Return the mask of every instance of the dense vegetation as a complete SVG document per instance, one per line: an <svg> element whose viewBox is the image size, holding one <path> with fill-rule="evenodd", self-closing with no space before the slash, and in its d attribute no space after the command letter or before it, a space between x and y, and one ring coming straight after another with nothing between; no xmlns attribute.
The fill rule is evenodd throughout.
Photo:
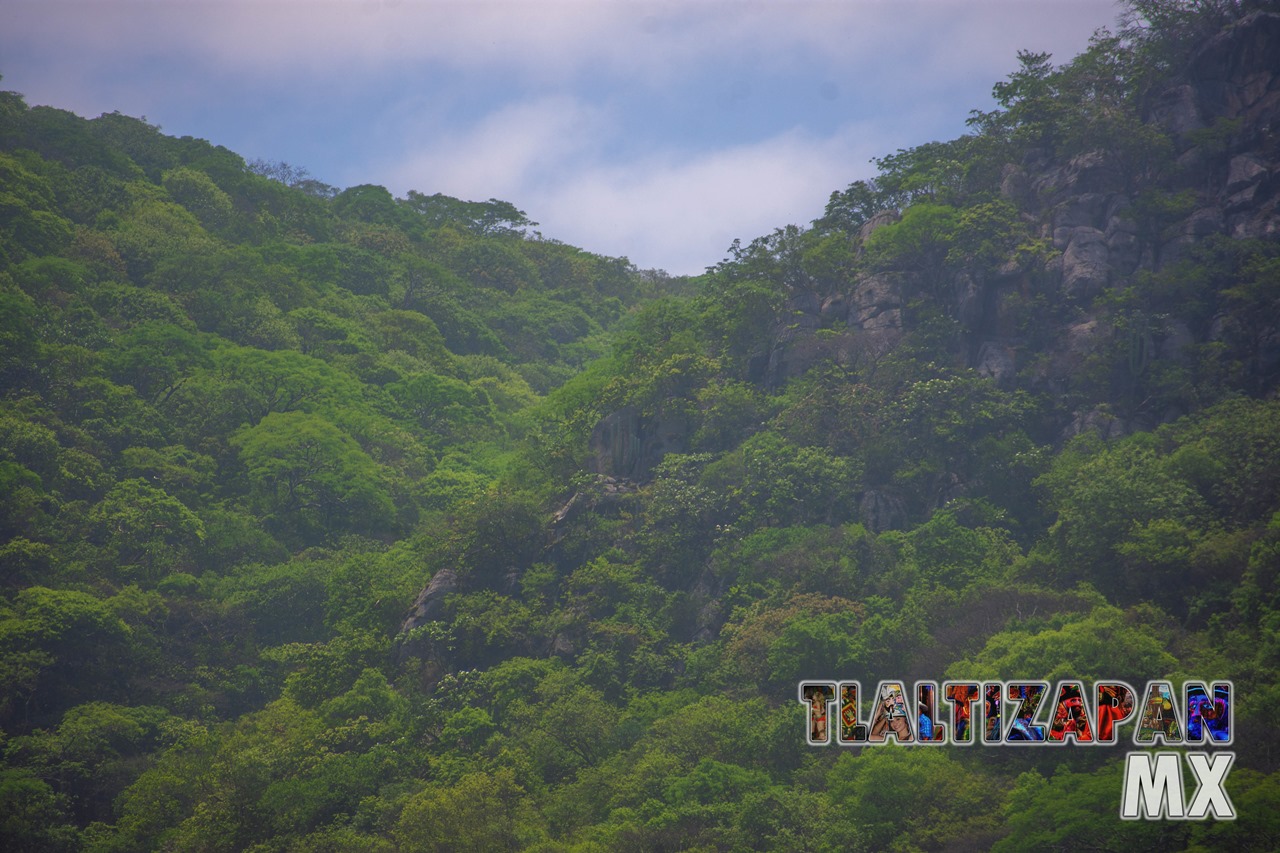
<svg viewBox="0 0 1280 853"><path fill-rule="evenodd" d="M1280 245L1272 237L1196 231L1196 212L1215 204L1231 156L1277 154L1240 118L1177 133L1153 118L1158 98L1220 29L1239 25L1249 3L1133 3L1124 27L1063 67L1028 53L966 136L884 157L877 179L834 193L822 219L751 241L695 280L673 279L544 238L516 206L357 186L339 192L284 164L246 163L232 152L115 113L89 120L0 93L0 839L11 850L882 849L1276 849L1280 838L1280 553ZM796 682L810 678L930 678L1233 679L1239 761L1228 782L1240 819L1192 824L1118 821L1120 749L806 748ZM1126 200L1132 264L1115 260L1101 286L1066 275L1055 220L1081 193L1051 206L1052 176L1106 152L1107 193ZM1009 369L990 367L990 340L1016 352Z"/></svg>

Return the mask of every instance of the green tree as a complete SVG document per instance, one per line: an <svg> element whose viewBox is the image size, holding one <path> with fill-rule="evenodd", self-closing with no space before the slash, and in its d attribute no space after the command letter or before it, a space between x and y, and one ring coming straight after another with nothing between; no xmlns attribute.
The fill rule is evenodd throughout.
<svg viewBox="0 0 1280 853"><path fill-rule="evenodd" d="M133 632L107 602L83 592L32 586L19 591L11 603L0 610L0 660L6 692L0 699L0 718L9 730L50 723L59 719L66 709L86 701L126 697L126 678L132 661L130 640Z"/></svg>
<svg viewBox="0 0 1280 853"><path fill-rule="evenodd" d="M56 202L54 193L48 182L30 170L18 158L0 152L0 200L0 269L29 257L54 253L71 240L71 224L56 213Z"/></svg>
<svg viewBox="0 0 1280 853"><path fill-rule="evenodd" d="M492 774L481 772L468 774L451 786L430 785L409 799L402 812L394 833L400 849L412 851L447 851L461 849L480 851L506 851L529 845L545 839L546 833L535 807L510 770L503 769Z"/></svg>
<svg viewBox="0 0 1280 853"><path fill-rule="evenodd" d="M156 405L164 403L195 370L209 364L209 358L199 339L188 331L168 323L145 322L131 328L117 343L116 347L107 357L108 370L117 382L134 385L141 397Z"/></svg>
<svg viewBox="0 0 1280 853"><path fill-rule="evenodd" d="M1138 435L1111 445L1104 445L1094 437L1080 437L1057 457L1050 470L1036 482L1048 490L1056 518L1049 530L1049 550L1042 550L1046 561L1059 564L1053 569L1060 577L1089 579L1107 594L1131 601L1144 596L1159 595L1165 603L1175 600L1180 580L1176 574L1149 575L1149 563L1140 555L1153 553L1151 547L1160 547L1157 540L1172 535L1186 538L1210 521L1206 501L1171 461L1162 457L1150 435ZM1125 566L1125 554L1138 558L1135 565ZM1129 570L1116 571L1117 563Z"/></svg>
<svg viewBox="0 0 1280 853"><path fill-rule="evenodd" d="M114 566L112 573L124 579L154 583L167 571L190 565L192 551L205 537L204 526L198 517L177 499L140 479L129 479L116 484L90 512L89 518L104 549L103 556Z"/></svg>
<svg viewBox="0 0 1280 853"><path fill-rule="evenodd" d="M1148 604L1127 611L1101 604L1087 614L1060 615L1041 620L1029 619L990 636L979 654L952 664L947 671L948 678L973 680L1026 678L1025 672L1051 682L1067 678L1091 681L1117 677L1134 685L1170 676L1178 662L1166 649L1169 640L1163 614Z"/></svg>
<svg viewBox="0 0 1280 853"><path fill-rule="evenodd" d="M208 175L191 168L183 167L164 172L162 179L162 184L172 199L196 216L205 228L214 232L220 231L232 221L233 207L230 197L218 187Z"/></svg>
<svg viewBox="0 0 1280 853"><path fill-rule="evenodd" d="M997 834L1001 801L999 786L979 771L959 763L950 753L936 749L904 749L887 747L867 750L857 757L842 754L826 777L830 799L861 831L861 838L870 850L902 846L928 847L963 842L990 842Z"/></svg>
<svg viewBox="0 0 1280 853"><path fill-rule="evenodd" d="M449 377L426 373L412 376L387 386L388 391L405 413L425 429L452 439L460 438L468 431L484 425L490 420L487 398L465 382Z"/></svg>
<svg viewBox="0 0 1280 853"><path fill-rule="evenodd" d="M393 524L394 509L379 467L349 434L318 415L293 411L269 413L258 424L240 429L230 440L246 469L257 505L277 522L301 535L314 536L341 530L383 531Z"/></svg>
<svg viewBox="0 0 1280 853"><path fill-rule="evenodd" d="M865 249L869 261L878 267L912 273L919 276L926 293L939 296L948 271L944 265L956 242L960 225L960 212L955 208L947 205L920 202L906 209L899 221L879 228L868 238Z"/></svg>
<svg viewBox="0 0 1280 853"><path fill-rule="evenodd" d="M37 851L52 853L81 849L82 837L69 817L67 797L58 793L47 783L28 770L7 767L0 770L0 840L7 849Z"/></svg>
<svg viewBox="0 0 1280 853"><path fill-rule="evenodd" d="M1003 851L1023 850L1028 848L1049 849L1066 845L1088 845L1095 849L1109 851L1164 848L1183 845L1186 828L1173 821L1121 821L1116 810L1117 795L1124 787L1120 761L1092 773L1079 773L1062 766L1048 779L1035 772L1024 773L1016 782L1006 806L1006 818L1010 834L992 849Z"/></svg>
<svg viewBox="0 0 1280 853"><path fill-rule="evenodd" d="M141 759L164 740L163 732L170 720L166 711L155 707L133 708L101 702L92 702L69 709L55 729L44 729L9 740L6 751L7 760L31 769L60 793L68 797L78 824L83 826L95 820L110 821L113 817L111 805L116 796L134 780L141 769Z"/></svg>

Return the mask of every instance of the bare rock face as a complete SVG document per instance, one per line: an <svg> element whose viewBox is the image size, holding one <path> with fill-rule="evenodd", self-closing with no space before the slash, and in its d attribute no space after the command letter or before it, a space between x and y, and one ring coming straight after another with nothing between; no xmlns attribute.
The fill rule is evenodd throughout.
<svg viewBox="0 0 1280 853"><path fill-rule="evenodd" d="M635 407L628 406L603 418L593 430L589 443L594 473L642 483L667 453L681 453L686 449L690 428L687 420L681 413L661 412L646 416Z"/></svg>
<svg viewBox="0 0 1280 853"><path fill-rule="evenodd" d="M1142 247L1138 237L1138 230L1136 222L1128 216L1129 203L1127 198L1119 197L1110 207L1104 233L1108 251L1108 259L1115 274L1122 277L1131 275L1137 270L1142 258Z"/></svg>
<svg viewBox="0 0 1280 853"><path fill-rule="evenodd" d="M1190 364L1190 349L1196 342L1196 338L1186 323L1180 320L1170 318L1163 325L1159 347L1159 358L1180 364Z"/></svg>
<svg viewBox="0 0 1280 853"><path fill-rule="evenodd" d="M1023 208L1030 208L1034 206L1034 200L1031 183L1025 170L1013 164L1006 164L1002 172L1002 176L1000 192L1004 198Z"/></svg>
<svg viewBox="0 0 1280 853"><path fill-rule="evenodd" d="M796 291L789 295L783 311L771 334L769 351L757 375L765 387L778 387L787 381L802 375L813 366L829 359L846 365L864 357L877 358L897 345L903 334L902 298L897 274L860 275L849 292L831 294L824 298L811 291ZM896 211L885 211L863 226L864 233L897 220ZM820 329L843 334L815 334Z"/></svg>
<svg viewBox="0 0 1280 853"><path fill-rule="evenodd" d="M1052 220L1055 236L1059 229L1073 229L1079 227L1096 227L1104 221L1110 198L1109 194L1089 192L1074 196L1055 208Z"/></svg>
<svg viewBox="0 0 1280 853"><path fill-rule="evenodd" d="M445 568L438 571L432 578L429 584L421 591L409 613L402 623L400 633L405 634L439 617L443 609L443 601L445 597L456 590L458 586L458 575L452 568Z"/></svg>
<svg viewBox="0 0 1280 853"><path fill-rule="evenodd" d="M817 326L816 319L820 312L822 300L816 292L807 289L793 291L784 304L784 322L796 323L806 326Z"/></svg>
<svg viewBox="0 0 1280 853"><path fill-rule="evenodd" d="M1210 235L1221 233L1225 230L1223 211L1215 206L1196 210L1183 224L1180 235L1161 246L1160 256L1162 265L1168 265L1183 257L1192 246Z"/></svg>
<svg viewBox="0 0 1280 853"><path fill-rule="evenodd" d="M809 368L833 354L826 342L818 339L812 332L818 327L818 315L804 315L804 320L775 330L773 343L766 369L765 384L769 387L777 387L789 380L803 375Z"/></svg>
<svg viewBox="0 0 1280 853"><path fill-rule="evenodd" d="M1056 206L1081 195L1112 192L1120 184L1115 167L1106 153L1101 151L1091 151L1073 157L1067 164L1048 169L1032 181L1032 187L1038 197L1045 199L1050 206Z"/></svg>
<svg viewBox="0 0 1280 853"><path fill-rule="evenodd" d="M1223 196L1222 208L1225 216L1225 228L1230 235L1237 238L1273 238L1280 230L1280 163L1269 162L1257 153L1250 152L1233 157L1228 166Z"/></svg>
<svg viewBox="0 0 1280 853"><path fill-rule="evenodd" d="M1002 388L1013 387L1016 370L1016 361L1013 350L1008 346L992 341L987 341L982 344L979 350L975 367L977 373L993 380Z"/></svg>
<svg viewBox="0 0 1280 853"><path fill-rule="evenodd" d="M1020 163L1003 166L999 191L1050 250L1039 261L1010 257L1004 268L951 270L942 308L956 325L953 347L955 358L1005 387L1016 387L1020 365L1016 356L1028 328L1026 311L1040 295L1059 294L1069 300L1073 326L1062 328L1046 359L1035 361L1036 381L1064 390L1098 347L1112 344L1113 330L1098 296L1146 271L1156 271L1185 259L1191 247L1218 233L1235 238L1280 238L1280 54L1280 15L1254 12L1207 43L1172 83L1148 102L1145 119L1171 136L1176 162L1158 187L1148 186L1109 149L1087 150L1063 163L1048 149L1030 149ZM748 368L751 379L774 388L828 359L853 363L878 359L901 344L913 316L904 295L922 292L910 272L863 271L836 292L794 286L763 350ZM631 478L651 464L652 427L639 425L634 414L603 422L592 446L602 463L597 470ZM1178 222L1154 221L1143 201L1153 189L1194 197L1196 208ZM1153 344L1166 359L1181 359L1205 332L1184 327L1153 329ZM857 237L863 244L880 229L902 220L898 210L886 210L866 221ZM883 495L870 495L863 512L877 524L891 524L892 511ZM1280 359L1280 346L1265 345L1254 371ZM1095 429L1101 413L1082 417ZM1280 334L1260 336L1264 344Z"/></svg>
<svg viewBox="0 0 1280 853"><path fill-rule="evenodd" d="M1249 211L1254 205L1257 189L1257 185L1250 185L1228 196L1223 203L1224 214L1236 214ZM1238 238L1243 237L1255 236L1248 230L1248 220L1247 219L1232 227L1231 235Z"/></svg>
<svg viewBox="0 0 1280 853"><path fill-rule="evenodd" d="M1109 341L1110 329L1095 318L1091 318L1071 325L1064 330L1061 340L1054 349L1048 370L1049 376L1058 379L1068 378L1079 373L1092 353Z"/></svg>
<svg viewBox="0 0 1280 853"><path fill-rule="evenodd" d="M989 323L985 329L985 335L1006 342L1011 342L1020 338L1024 296L1023 291L1024 277L1005 282L994 290L991 306L989 310Z"/></svg>
<svg viewBox="0 0 1280 853"><path fill-rule="evenodd" d="M634 482L597 473L595 484L582 491L575 492L571 497L552 517L552 545L562 537L565 526L588 511L609 514L628 497L636 492L637 486Z"/></svg>
<svg viewBox="0 0 1280 853"><path fill-rule="evenodd" d="M886 225L897 223L902 218L897 210L884 210L874 215L866 222L861 227L859 231L859 238L863 243L878 229Z"/></svg>
<svg viewBox="0 0 1280 853"><path fill-rule="evenodd" d="M887 493L881 490L869 490L864 493L860 502L859 513L863 524L872 532L879 533L887 530L903 528L906 524L907 515L905 506L901 498Z"/></svg>
<svg viewBox="0 0 1280 853"><path fill-rule="evenodd" d="M1095 408L1084 412L1077 412L1073 419L1063 432L1062 436L1064 440L1089 432L1093 432L1107 440L1123 437L1126 433L1125 425L1120 419L1099 408Z"/></svg>
<svg viewBox="0 0 1280 853"><path fill-rule="evenodd" d="M824 327L839 326L847 323L850 306L848 297L840 292L827 297L822 303L819 314Z"/></svg>
<svg viewBox="0 0 1280 853"><path fill-rule="evenodd" d="M698 610L693 622L690 638L694 643L700 644L714 641L727 619L726 607L722 599L726 584L712 572L710 568L704 568L690 592L690 601Z"/></svg>
<svg viewBox="0 0 1280 853"><path fill-rule="evenodd" d="M1231 156L1225 166L1219 198L1225 218L1223 230L1235 238L1273 238L1280 233L1280 121L1280 34L1280 14L1253 12L1210 40L1191 62L1186 74L1196 92L1198 106L1208 119L1236 122L1230 142Z"/></svg>
<svg viewBox="0 0 1280 853"><path fill-rule="evenodd" d="M1233 238L1241 239L1245 238L1256 239L1275 239L1280 237L1280 213L1273 204L1270 216L1251 216L1238 218L1233 221L1229 232Z"/></svg>
<svg viewBox="0 0 1280 853"><path fill-rule="evenodd" d="M1069 326L1066 331L1067 353L1081 357L1085 356L1098 345L1099 337L1102 331L1097 320L1092 319Z"/></svg>
<svg viewBox="0 0 1280 853"><path fill-rule="evenodd" d="M955 316L965 327L971 330L976 330L982 325L985 311L984 289L974 276L967 272L963 271L955 276L953 283L954 297L956 305Z"/></svg>
<svg viewBox="0 0 1280 853"><path fill-rule="evenodd" d="M1201 240L1211 235L1221 233L1224 227L1223 218L1221 210L1215 207L1207 207L1195 211L1188 219L1183 228L1183 235L1194 240Z"/></svg>
<svg viewBox="0 0 1280 853"><path fill-rule="evenodd" d="M1280 15L1258 12L1247 16L1215 37L1193 58L1188 73L1202 113L1210 113L1230 118L1241 117L1264 134L1280 114L1280 95L1275 84L1280 71L1280 51L1275 50L1280 41Z"/></svg>
<svg viewBox="0 0 1280 853"><path fill-rule="evenodd" d="M444 599L458 588L459 580L457 572L449 567L436 572L429 583L420 593L402 623L393 650L393 659L398 664L411 657L417 657L423 661L422 677L425 684L433 684L445 670L441 659L442 649L435 648L430 638L426 637L409 638L412 631L438 619L443 615Z"/></svg>
<svg viewBox="0 0 1280 853"><path fill-rule="evenodd" d="M1233 156L1228 167L1228 174L1225 190L1227 194L1234 194L1260 183L1269 173L1268 164L1258 155L1250 153Z"/></svg>
<svg viewBox="0 0 1280 853"><path fill-rule="evenodd" d="M1104 232L1092 227L1083 226L1071 229L1069 241L1062 258L1062 289L1067 296L1081 301L1090 299L1105 288L1109 284L1111 273L1108 244Z"/></svg>
<svg viewBox="0 0 1280 853"><path fill-rule="evenodd" d="M890 274L861 275L855 283L848 320L849 327L869 332L875 332L890 329L901 329L901 311L903 303L898 287Z"/></svg>
<svg viewBox="0 0 1280 853"><path fill-rule="evenodd" d="M1151 110L1151 119L1174 137L1181 137L1205 126L1197 101L1196 89L1187 83L1168 88L1158 96Z"/></svg>
<svg viewBox="0 0 1280 853"><path fill-rule="evenodd" d="M903 303L900 290L891 274L861 275L856 281L850 299L847 326L856 350L872 360L877 359L897 346L904 334Z"/></svg>

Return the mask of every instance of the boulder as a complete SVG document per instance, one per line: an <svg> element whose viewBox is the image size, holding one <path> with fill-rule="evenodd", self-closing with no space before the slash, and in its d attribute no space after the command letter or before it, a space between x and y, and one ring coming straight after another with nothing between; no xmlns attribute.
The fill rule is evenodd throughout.
<svg viewBox="0 0 1280 853"><path fill-rule="evenodd" d="M1232 158L1229 164L1225 191L1229 194L1237 193L1248 188L1255 187L1269 172L1267 163L1255 154L1242 154Z"/></svg>
<svg viewBox="0 0 1280 853"><path fill-rule="evenodd" d="M847 323L850 305L847 297L841 293L837 293L825 298L820 308L820 316L823 326L843 325Z"/></svg>
<svg viewBox="0 0 1280 853"><path fill-rule="evenodd" d="M1068 297L1084 301L1089 300L1109 284L1111 273L1108 245L1104 232L1092 227L1077 227L1072 230L1070 240L1062 259L1062 290Z"/></svg>
<svg viewBox="0 0 1280 853"><path fill-rule="evenodd" d="M877 213L864 223L859 230L859 238L863 243L878 229L886 225L897 223L902 218L897 210L889 209Z"/></svg>
<svg viewBox="0 0 1280 853"><path fill-rule="evenodd" d="M408 614L402 623L400 633L405 634L439 617L443 608L443 599L458 588L458 575L451 567L438 570L429 583L419 594Z"/></svg>

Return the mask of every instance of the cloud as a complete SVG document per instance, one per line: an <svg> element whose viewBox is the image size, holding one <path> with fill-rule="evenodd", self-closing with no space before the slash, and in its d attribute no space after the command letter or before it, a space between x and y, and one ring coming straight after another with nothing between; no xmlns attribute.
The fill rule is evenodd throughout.
<svg viewBox="0 0 1280 853"><path fill-rule="evenodd" d="M604 111L567 95L557 95L503 105L471 127L460 131L432 131L430 118L409 123L405 131L406 138L431 140L414 151L395 154L379 172L389 188L402 193L411 189L462 196L515 198L537 184L547 184L572 167L580 155L597 156L601 147L614 131Z"/></svg>
<svg viewBox="0 0 1280 853"><path fill-rule="evenodd" d="M620 0L218 0L9 0L0 41L5 86L24 91L32 103L50 103L88 115L116 109L158 122L170 132L203 136L251 157L291 160L338 184L383 183L399 194L415 189L475 199L503 197L529 212L547 235L675 272L696 272L720 259L733 237L749 239L789 222L805 223L820 214L828 193L872 172L868 158L959 132L969 108L981 108L992 83L1014 70L1016 49L1050 50L1062 62L1082 48L1092 27L1113 18L1112 0L936 0L624 2Z"/></svg>
<svg viewBox="0 0 1280 853"><path fill-rule="evenodd" d="M875 151L850 128L823 139L796 130L755 143L685 157L657 156L624 167L601 165L588 169L534 201L544 226L552 225L568 241L607 254L626 255L640 266L662 266L674 274L695 274L722 259L733 238L749 240L790 223L805 225L821 214L829 193L872 171L867 162Z"/></svg>
<svg viewBox="0 0 1280 853"><path fill-rule="evenodd" d="M264 72L342 75L390 67L407 62L438 61L461 66L495 65L554 68L610 53L610 37L627 30L641 31L640 9L629 3L555 2L521 2L502 0L256 0L17 0L9 4L8 27L28 40L73 51L82 57L179 55L250 75Z"/></svg>
<svg viewBox="0 0 1280 853"><path fill-rule="evenodd" d="M694 152L672 144L619 160L611 154L623 130L612 112L564 96L508 105L483 119L466 132L438 140L385 164L379 179L400 195L411 189L477 199L496 197L514 201L541 224L541 232L604 254L625 255L640 266L660 266L676 274L697 273L721 259L733 238L751 239L788 223L806 224L821 214L829 193L873 172L868 160L880 152L887 130L867 124L846 126L824 137L796 128L753 142ZM898 117L899 130L910 123L910 115Z"/></svg>
<svg viewBox="0 0 1280 853"><path fill-rule="evenodd" d="M87 69L127 57L184 57L230 73L347 77L427 62L459 68L504 68L529 80L545 82L576 73L641 75L665 85L685 67L728 56L748 57L767 65L815 55L844 68L870 68L891 51L907 51L892 64L932 65L938 52L960 51L971 60L988 54L977 45L1006 45L1012 32L1043 42L1079 41L1079 28L1110 18L1111 0L1066 3L1025 0L878 2L703 0L692 2L642 2L573 0L126 0L10 0L6 28L29 43L60 52ZM1012 51L996 50L997 61L1008 64Z"/></svg>

